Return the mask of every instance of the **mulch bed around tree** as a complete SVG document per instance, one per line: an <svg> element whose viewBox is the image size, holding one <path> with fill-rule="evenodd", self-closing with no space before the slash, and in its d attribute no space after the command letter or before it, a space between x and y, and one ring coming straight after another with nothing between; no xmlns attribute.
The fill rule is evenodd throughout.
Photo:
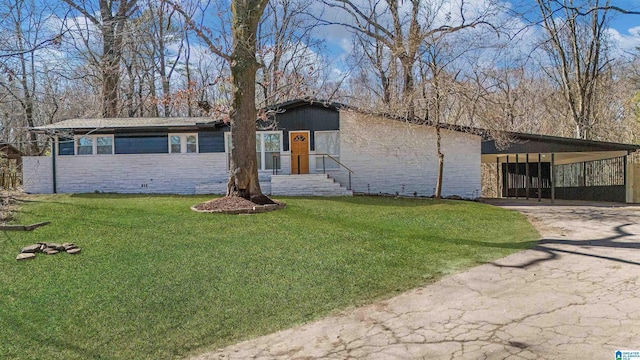
<svg viewBox="0 0 640 360"><path fill-rule="evenodd" d="M279 209L286 207L286 204L273 200L274 204L264 205L259 205L240 197L226 197L218 198L200 204L194 205L191 209L197 212L207 212L233 214L244 214L259 213Z"/></svg>

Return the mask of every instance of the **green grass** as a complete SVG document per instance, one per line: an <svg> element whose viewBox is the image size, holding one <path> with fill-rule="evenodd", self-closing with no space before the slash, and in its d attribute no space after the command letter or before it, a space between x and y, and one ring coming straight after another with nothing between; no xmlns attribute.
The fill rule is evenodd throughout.
<svg viewBox="0 0 640 360"><path fill-rule="evenodd" d="M32 232L3 232L0 236L0 359L165 359L178 358L292 326L327 315L333 311L370 302L433 281L445 275L531 247L539 236L521 214L478 203L367 197L339 198L286 198L287 209L256 215L227 215L194 213L189 206L204 201L207 197L169 196L128 196L93 194L30 197L23 205L14 223L53 222ZM21 247L41 241L74 242L83 249L81 255L39 255L35 260L18 262L14 259Z"/></svg>

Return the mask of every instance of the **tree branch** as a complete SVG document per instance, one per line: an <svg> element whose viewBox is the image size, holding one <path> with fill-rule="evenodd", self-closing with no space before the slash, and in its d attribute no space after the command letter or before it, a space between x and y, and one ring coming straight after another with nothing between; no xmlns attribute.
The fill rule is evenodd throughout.
<svg viewBox="0 0 640 360"><path fill-rule="evenodd" d="M227 61L231 62L231 56L223 51L207 36L205 34L202 30L198 28L190 15L177 3L170 0L166 0L167 4L171 5L175 11L182 15L189 29L193 30L200 39L205 42L205 43L211 52Z"/></svg>

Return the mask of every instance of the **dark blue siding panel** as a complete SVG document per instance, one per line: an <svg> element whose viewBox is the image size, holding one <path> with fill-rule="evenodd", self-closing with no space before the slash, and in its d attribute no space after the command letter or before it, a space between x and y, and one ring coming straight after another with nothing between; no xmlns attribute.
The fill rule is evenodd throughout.
<svg viewBox="0 0 640 360"><path fill-rule="evenodd" d="M161 135L159 136L155 135L153 136L116 136L114 140L115 154L139 154L162 153L168 153L168 135Z"/></svg>
<svg viewBox="0 0 640 360"><path fill-rule="evenodd" d="M225 152L224 135L224 131L216 131L214 132L198 132L199 153L210 153Z"/></svg>
<svg viewBox="0 0 640 360"><path fill-rule="evenodd" d="M280 113L277 113L275 117L278 129L283 130L284 140L283 138L284 151L289 151L289 137L288 132L298 130L309 130L311 135L310 144L310 150L314 151L315 147L314 131L321 131L339 130L339 112L333 109L320 106L313 106L309 105L288 109Z"/></svg>
<svg viewBox="0 0 640 360"><path fill-rule="evenodd" d="M74 155L74 140L72 139L65 139L61 138L60 137L58 146L59 146L58 150L58 154L61 155Z"/></svg>

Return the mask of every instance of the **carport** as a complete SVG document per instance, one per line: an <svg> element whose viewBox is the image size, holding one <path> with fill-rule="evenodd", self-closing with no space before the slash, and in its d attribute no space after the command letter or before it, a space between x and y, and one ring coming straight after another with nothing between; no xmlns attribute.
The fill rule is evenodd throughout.
<svg viewBox="0 0 640 360"><path fill-rule="evenodd" d="M623 202L640 202L640 164L634 163L632 154L640 149L640 145L606 142L521 133L508 133L502 141L486 140L482 142L482 164L495 164L495 193L504 198L524 198L576 200ZM499 146L501 142L507 145Z"/></svg>

